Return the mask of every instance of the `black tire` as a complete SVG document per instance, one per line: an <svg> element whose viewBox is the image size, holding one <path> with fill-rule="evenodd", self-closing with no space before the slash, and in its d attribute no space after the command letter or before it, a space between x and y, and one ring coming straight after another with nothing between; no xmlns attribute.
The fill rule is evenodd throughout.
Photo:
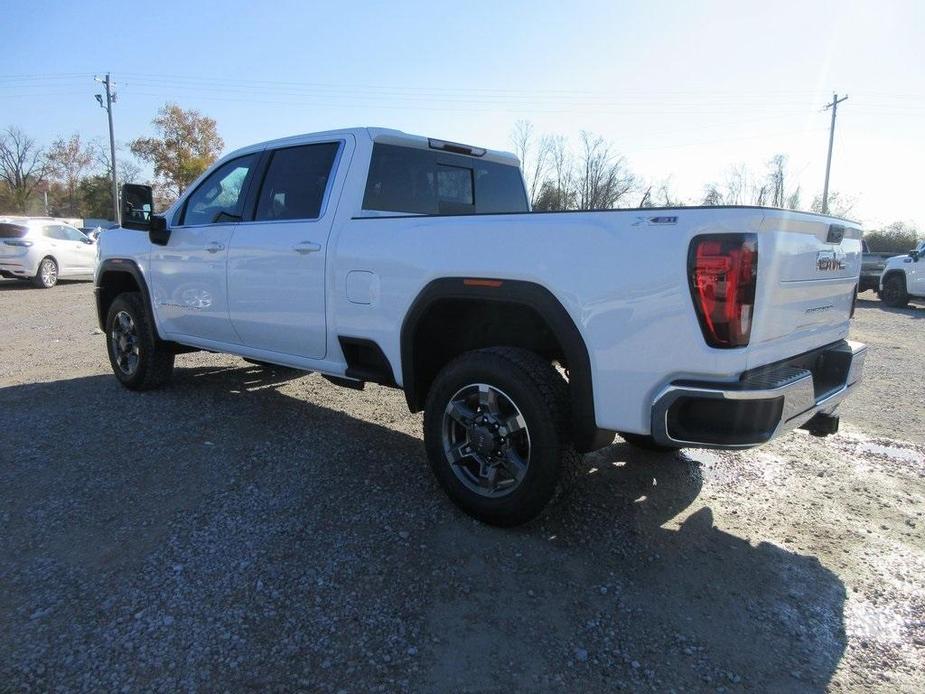
<svg viewBox="0 0 925 694"><path fill-rule="evenodd" d="M576 475L580 458L571 441L569 421L570 413L567 383L551 364L534 353L517 348L495 347L465 353L444 367L436 377L428 394L424 418L424 438L429 461L436 477L448 495L463 511L482 522L499 526L519 525L536 517L552 502L562 496ZM474 384L485 384L495 389L520 411L526 428L519 435L528 437L529 452L522 477L511 490L498 497L481 496L464 483L450 462L445 449L445 414L452 399Z"/></svg>
<svg viewBox="0 0 925 694"><path fill-rule="evenodd" d="M909 296L907 292L904 277L894 274L887 277L883 283L883 289L881 293L881 300L885 305L895 308L902 308L907 306L909 301Z"/></svg>
<svg viewBox="0 0 925 694"><path fill-rule="evenodd" d="M46 289L54 287L58 281L58 266L55 260L50 257L45 257L40 261L36 275L31 280L34 287L39 288Z"/></svg>
<svg viewBox="0 0 925 694"><path fill-rule="evenodd" d="M681 449L681 446L676 446L664 445L657 443L651 435L646 435L631 433L618 432L620 437L627 443L639 449L656 452L673 452Z"/></svg>
<svg viewBox="0 0 925 694"><path fill-rule="evenodd" d="M158 388L170 380L174 366L175 354L169 346L157 338L153 323L141 294L137 292L126 292L116 297L109 309L106 321L106 333L107 351L114 374L122 385L132 390L148 390ZM134 329L126 329L126 315Z"/></svg>

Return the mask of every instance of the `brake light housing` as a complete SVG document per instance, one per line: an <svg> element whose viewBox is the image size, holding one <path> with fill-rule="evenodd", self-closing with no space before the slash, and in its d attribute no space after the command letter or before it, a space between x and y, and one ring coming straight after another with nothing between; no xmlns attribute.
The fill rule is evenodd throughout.
<svg viewBox="0 0 925 694"><path fill-rule="evenodd" d="M758 253L757 234L711 234L698 236L691 241L688 257L688 273L691 296L704 338L708 345L717 348L735 348L748 346L752 326L757 283Z"/></svg>

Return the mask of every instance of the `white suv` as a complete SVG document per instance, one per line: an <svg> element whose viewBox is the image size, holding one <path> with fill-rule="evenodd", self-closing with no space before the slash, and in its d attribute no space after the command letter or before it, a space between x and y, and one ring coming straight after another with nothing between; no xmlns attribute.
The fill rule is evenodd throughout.
<svg viewBox="0 0 925 694"><path fill-rule="evenodd" d="M52 288L59 279L78 278L92 279L96 263L96 247L94 241L72 226L50 219L8 218L0 221L0 275L6 278L28 279L38 288Z"/></svg>

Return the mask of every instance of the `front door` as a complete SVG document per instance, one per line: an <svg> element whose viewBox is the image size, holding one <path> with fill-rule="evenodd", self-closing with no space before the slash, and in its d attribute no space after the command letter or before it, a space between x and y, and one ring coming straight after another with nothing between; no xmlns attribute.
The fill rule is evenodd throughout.
<svg viewBox="0 0 925 694"><path fill-rule="evenodd" d="M231 243L228 265L228 291L231 322L244 345L258 349L311 358L323 358L326 352L325 289L324 283L326 248L335 208L328 200L335 163L344 142L319 142L274 150L269 153L266 173L260 187L253 220L236 225Z"/></svg>
<svg viewBox="0 0 925 694"><path fill-rule="evenodd" d="M96 259L96 249L94 243L84 234L74 227L66 226L60 227L72 247L73 269L74 274L87 275L92 275L94 270Z"/></svg>
<svg viewBox="0 0 925 694"><path fill-rule="evenodd" d="M161 331L170 336L182 336L234 344L240 342L229 321L226 286L226 275L228 252L233 232L241 216L248 187L255 171L259 155L255 153L226 162L209 175L184 202L177 225L171 227L168 243L163 246L152 244L150 271L153 289L153 300Z"/></svg>
<svg viewBox="0 0 925 694"><path fill-rule="evenodd" d="M911 286L908 291L914 295L920 297L925 296L925 242L918 247L918 255L911 265L910 272L907 273L907 277L911 278Z"/></svg>

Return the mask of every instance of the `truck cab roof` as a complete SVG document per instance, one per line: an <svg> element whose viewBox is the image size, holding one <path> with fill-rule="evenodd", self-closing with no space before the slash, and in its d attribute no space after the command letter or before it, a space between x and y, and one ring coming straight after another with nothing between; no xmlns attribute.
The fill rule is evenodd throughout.
<svg viewBox="0 0 925 694"><path fill-rule="evenodd" d="M348 128L302 134L260 142L234 151L226 155L223 159L231 158L270 147L295 146L309 139L316 140L320 137L336 138L351 135L358 139L365 139L374 143L382 143L422 149L445 149L453 153L474 156L484 160L515 166L520 166L519 159L511 152L490 149L452 142L441 139L407 133L399 130L379 127L352 127Z"/></svg>

